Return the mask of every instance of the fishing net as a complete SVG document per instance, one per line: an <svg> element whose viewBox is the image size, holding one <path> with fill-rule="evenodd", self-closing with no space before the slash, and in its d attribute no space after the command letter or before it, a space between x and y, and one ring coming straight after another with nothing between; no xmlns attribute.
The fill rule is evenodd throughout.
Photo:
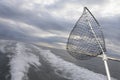
<svg viewBox="0 0 120 80"><path fill-rule="evenodd" d="M104 37L99 24L95 18L89 10L85 7L82 15L76 23L69 36L67 44L67 50L70 54L71 55L76 58L79 59L88 59L92 57L95 57L101 54L102 54L101 46L104 52L106 51ZM99 45L98 43L99 41Z"/></svg>

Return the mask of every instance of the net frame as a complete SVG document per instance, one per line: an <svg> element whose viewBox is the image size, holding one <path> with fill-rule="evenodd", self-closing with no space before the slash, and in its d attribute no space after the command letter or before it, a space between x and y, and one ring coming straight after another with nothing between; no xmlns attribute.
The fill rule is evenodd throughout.
<svg viewBox="0 0 120 80"><path fill-rule="evenodd" d="M67 47L66 48L69 53L69 54L78 59L88 59L92 57L95 57L99 55L103 54L103 51L106 52L105 42L104 38L103 33L100 26L98 22L92 14L88 9L87 7L84 7L84 10L81 17L78 20L70 33L67 44ZM101 46L102 48L104 50L101 50ZM94 30L95 36L93 33Z"/></svg>

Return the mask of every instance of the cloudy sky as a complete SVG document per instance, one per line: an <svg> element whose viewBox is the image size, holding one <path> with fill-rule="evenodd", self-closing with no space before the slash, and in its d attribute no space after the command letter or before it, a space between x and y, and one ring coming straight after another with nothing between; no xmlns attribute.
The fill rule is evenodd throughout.
<svg viewBox="0 0 120 80"><path fill-rule="evenodd" d="M93 14L97 19L101 25L103 29L105 36L107 39L111 39L111 43L112 42L120 41L120 25L120 0L0 0L0 38L3 39L11 39L16 40L29 42L33 42L37 43L41 45L55 47L64 48L69 34L75 23L81 15L83 11L83 7L85 6L88 7Z"/></svg>

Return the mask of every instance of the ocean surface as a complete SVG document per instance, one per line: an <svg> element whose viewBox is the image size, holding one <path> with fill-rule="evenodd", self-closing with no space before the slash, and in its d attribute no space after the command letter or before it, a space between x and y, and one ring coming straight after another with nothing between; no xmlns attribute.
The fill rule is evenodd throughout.
<svg viewBox="0 0 120 80"><path fill-rule="evenodd" d="M34 45L36 44L30 44L16 41L10 40L0 40L0 80L107 80L107 79L105 71L104 64L101 58L93 58L89 60L77 60L72 57L64 50L52 48L50 48ZM120 62L112 61L108 61L112 78L112 80L120 80Z"/></svg>

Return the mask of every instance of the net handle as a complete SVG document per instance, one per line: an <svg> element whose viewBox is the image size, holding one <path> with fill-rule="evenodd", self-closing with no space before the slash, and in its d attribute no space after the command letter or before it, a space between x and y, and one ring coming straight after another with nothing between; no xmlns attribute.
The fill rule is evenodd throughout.
<svg viewBox="0 0 120 80"><path fill-rule="evenodd" d="M109 69L107 60L108 60L106 55L100 43L100 42L97 37L95 32L92 27L89 21L88 20L88 25L89 25L92 32L96 40L102 51L103 55L103 57L102 57L104 62L105 70L106 70L107 78L109 80L111 80L111 78Z"/></svg>

